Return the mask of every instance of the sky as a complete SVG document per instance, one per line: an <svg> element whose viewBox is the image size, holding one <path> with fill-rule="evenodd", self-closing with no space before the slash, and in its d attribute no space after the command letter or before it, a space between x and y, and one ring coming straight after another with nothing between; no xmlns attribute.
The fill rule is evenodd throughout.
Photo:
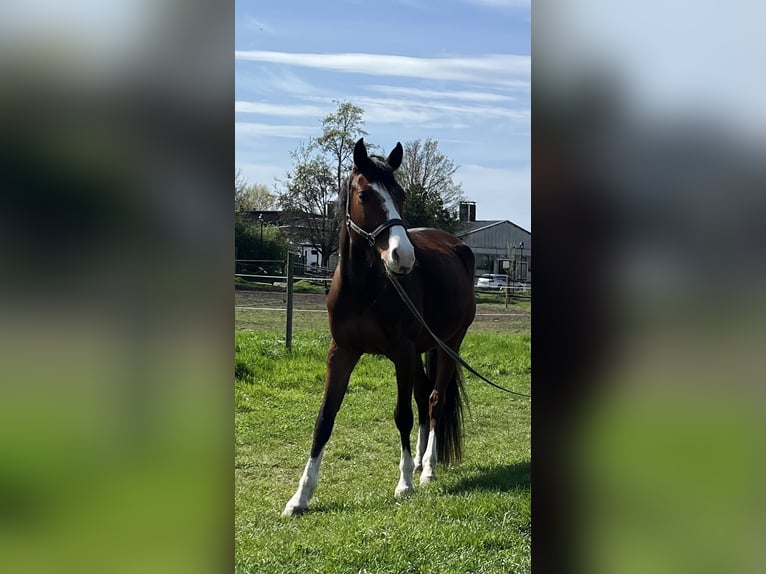
<svg viewBox="0 0 766 574"><path fill-rule="evenodd" d="M363 0L337 0L330 2L295 0L249 2L236 0L235 45L235 164L249 183L274 184L276 178L282 179L292 166L290 154L302 142L321 135L321 119L338 109L335 101L348 101L364 109L366 140L381 146L387 154L398 142L430 138L438 141L439 149L458 166L454 179L461 184L467 200L477 202L477 220L509 220L531 231L530 166L530 0L397 0L370 2Z"/></svg>

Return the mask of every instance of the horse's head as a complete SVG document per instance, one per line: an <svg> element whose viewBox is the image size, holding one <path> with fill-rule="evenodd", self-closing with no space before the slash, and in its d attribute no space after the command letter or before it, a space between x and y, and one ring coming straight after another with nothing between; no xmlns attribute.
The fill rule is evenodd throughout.
<svg viewBox="0 0 766 574"><path fill-rule="evenodd" d="M368 242L376 250L384 264L387 271L396 274L408 274L415 264L415 252L407 234L401 216L405 193L394 177L394 171L401 165L403 152L401 142L397 144L387 158L368 154L362 138L356 144L354 150L354 164L349 182L346 200L346 221L351 233Z"/></svg>

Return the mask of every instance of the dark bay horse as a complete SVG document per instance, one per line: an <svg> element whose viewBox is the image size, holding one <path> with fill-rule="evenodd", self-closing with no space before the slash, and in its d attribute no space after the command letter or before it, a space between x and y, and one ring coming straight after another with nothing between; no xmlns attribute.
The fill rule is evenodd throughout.
<svg viewBox="0 0 766 574"><path fill-rule="evenodd" d="M399 142L387 158L369 154L361 138L354 147L354 166L339 197L339 214L345 215L346 221L340 232L339 260L327 301L332 339L328 351L325 389L315 426L310 455L296 492L286 505L283 515L294 515L306 510L317 483L322 456L349 383L350 375L363 353L384 355L394 363L398 390L394 417L401 439L400 479L394 493L398 498L414 490L413 470L421 470L420 485L435 481L435 464L459 461L462 449L462 379L456 364L435 342L406 307L386 275L396 276L435 334L457 352L476 311L473 287L474 256L470 248L452 235L437 229L406 229L401 218L405 194L393 175L402 162L403 150ZM413 426L412 394L418 409L419 430L414 461L411 452L410 434ZM426 352L426 370L421 357Z"/></svg>

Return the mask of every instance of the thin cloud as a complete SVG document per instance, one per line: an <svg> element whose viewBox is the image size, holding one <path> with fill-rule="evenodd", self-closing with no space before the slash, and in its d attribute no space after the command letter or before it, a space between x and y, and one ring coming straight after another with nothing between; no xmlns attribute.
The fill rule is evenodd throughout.
<svg viewBox="0 0 766 574"><path fill-rule="evenodd" d="M505 102L512 101L516 98L501 94L486 92L465 91L455 90L433 90L398 86L376 85L369 85L368 89L388 95L410 97L426 99L451 99L478 102Z"/></svg>
<svg viewBox="0 0 766 574"><path fill-rule="evenodd" d="M322 108L318 106L308 105L286 104L273 104L262 102L235 101L235 113L245 113L260 114L272 116L306 117L315 117L320 118L328 113L329 108Z"/></svg>
<svg viewBox="0 0 766 574"><path fill-rule="evenodd" d="M265 96L274 95L281 97L285 94L289 94L295 97L307 96L332 95L333 92L308 81L299 75L285 68L273 69L268 66L260 66L256 74L252 74L241 71L237 72L236 85L238 89L244 88L249 92L260 94Z"/></svg>
<svg viewBox="0 0 766 574"><path fill-rule="evenodd" d="M479 119L528 123L531 115L529 108L516 108L493 105L475 105L436 101L427 97L422 100L397 98L380 98L365 96L352 97L353 102L364 109L364 118L368 123L428 125L442 125L448 127L467 127ZM261 102L239 101L235 102L235 112L257 114L266 116L301 117L320 119L332 111L335 105L331 100L323 98L315 98L326 106L294 104L274 104Z"/></svg>
<svg viewBox="0 0 766 574"><path fill-rule="evenodd" d="M515 109L507 107L495 106L461 105L439 102L420 102L412 100L385 98L358 97L353 100L365 110L365 118L368 122L395 123L422 123L433 122L437 120L454 121L462 117L470 123L478 119L498 119L502 120L528 122L531 115L529 109Z"/></svg>
<svg viewBox="0 0 766 574"><path fill-rule="evenodd" d="M235 122L235 136L250 136L254 135L298 139L306 138L316 133L317 129L315 126L283 125L268 124L253 122Z"/></svg>
<svg viewBox="0 0 766 574"><path fill-rule="evenodd" d="M528 80L531 68L529 56L494 54L466 57L423 58L390 55L355 53L326 54L310 53L293 53L272 51L244 50L237 50L234 57L239 60L263 62L377 76L388 76L450 81L463 81L502 85L517 83L521 80Z"/></svg>

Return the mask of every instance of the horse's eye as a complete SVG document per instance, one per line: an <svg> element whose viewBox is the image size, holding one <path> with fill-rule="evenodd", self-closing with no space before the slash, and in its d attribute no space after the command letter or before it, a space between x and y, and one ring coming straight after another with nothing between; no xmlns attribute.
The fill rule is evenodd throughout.
<svg viewBox="0 0 766 574"><path fill-rule="evenodd" d="M363 191L360 191L358 195L360 202L365 202L367 198L367 193Z"/></svg>

